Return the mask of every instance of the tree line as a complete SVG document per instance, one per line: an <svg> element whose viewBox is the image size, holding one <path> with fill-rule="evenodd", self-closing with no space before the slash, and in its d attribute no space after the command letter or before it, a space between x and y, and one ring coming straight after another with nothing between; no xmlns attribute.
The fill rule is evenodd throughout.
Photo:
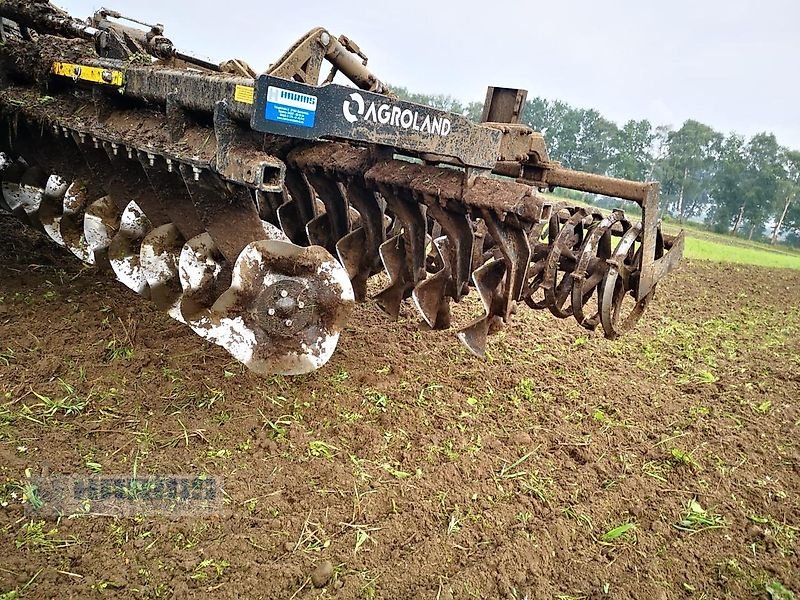
<svg viewBox="0 0 800 600"><path fill-rule="evenodd" d="M691 221L704 224L715 231L775 243L781 240L800 248L800 152L781 146L773 133L759 133L749 138L734 133L724 134L696 120L687 120L677 129L667 125L654 125L648 120L629 120L621 126L602 116L597 110L578 108L564 102L535 97L526 102L522 116L523 123L544 134L551 157L569 168L628 179L660 181L665 213L679 222ZM482 111L482 102L463 103L452 96L413 93L401 86L393 90L403 99L460 114L478 122Z"/></svg>

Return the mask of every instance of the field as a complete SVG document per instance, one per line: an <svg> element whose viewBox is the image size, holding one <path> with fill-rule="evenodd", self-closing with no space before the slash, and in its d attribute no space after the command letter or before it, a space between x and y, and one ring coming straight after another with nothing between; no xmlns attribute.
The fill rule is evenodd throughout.
<svg viewBox="0 0 800 600"><path fill-rule="evenodd" d="M401 599L756 598L789 599L800 590L800 271L688 259L660 288L650 309L634 332L614 342L547 314L520 308L511 325L491 339L487 361L471 358L449 332L422 332L410 307L392 324L369 302L358 306L331 362L315 374L294 378L257 378L107 276L86 268L9 217L0 216L0 587L1 598L129 598ZM36 514L35 476L49 473L81 475L179 474L219 479L225 492L216 514L175 517L134 514L124 518L85 513L57 519ZM717 251L717 241L696 237L689 244L690 257ZM784 266L797 266L797 256L787 252ZM747 258L746 247L723 253ZM748 249L762 258L770 249Z"/></svg>

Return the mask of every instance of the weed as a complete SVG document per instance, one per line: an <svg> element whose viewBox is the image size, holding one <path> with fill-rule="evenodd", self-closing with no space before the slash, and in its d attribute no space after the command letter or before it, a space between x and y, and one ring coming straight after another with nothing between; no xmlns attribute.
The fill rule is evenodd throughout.
<svg viewBox="0 0 800 600"><path fill-rule="evenodd" d="M795 600L795 596L793 592L787 588L779 581L775 580L765 585L765 590L769 595L771 600Z"/></svg>
<svg viewBox="0 0 800 600"><path fill-rule="evenodd" d="M462 527L462 518L460 514L460 509L456 505L450 513L448 521L447 530L447 535L452 535L460 531Z"/></svg>
<svg viewBox="0 0 800 600"><path fill-rule="evenodd" d="M366 400L372 404L371 410L375 409L380 411L385 412L388 406L389 399L387 395L373 390L368 390L364 392Z"/></svg>
<svg viewBox="0 0 800 600"><path fill-rule="evenodd" d="M15 351L10 348L6 348L6 350L0 352L0 365L6 366L10 366L11 362L15 361Z"/></svg>
<svg viewBox="0 0 800 600"><path fill-rule="evenodd" d="M356 531L356 538L354 548L354 555L358 552L366 542L372 539L370 535L364 530L359 527Z"/></svg>
<svg viewBox="0 0 800 600"><path fill-rule="evenodd" d="M32 394L42 402L27 408L30 412L42 417L51 417L61 412L66 416L72 416L81 414L88 404L90 399L89 396L82 398L77 395L73 386L60 379L58 381L63 390L64 394L61 398L53 398L44 395L32 390ZM35 411L32 409L41 409Z"/></svg>
<svg viewBox="0 0 800 600"><path fill-rule="evenodd" d="M106 362L110 362L122 360L128 360L132 358L134 354L134 349L115 338L107 343L105 348L104 357Z"/></svg>
<svg viewBox="0 0 800 600"><path fill-rule="evenodd" d="M320 552L330 546L331 542L326 533L319 523L310 522L310 516L304 523L303 528L294 549L301 549L305 552Z"/></svg>
<svg viewBox="0 0 800 600"><path fill-rule="evenodd" d="M210 409L216 402L224 400L225 396L224 391L212 388L206 385L207 392L197 402L198 407L202 409Z"/></svg>
<svg viewBox="0 0 800 600"><path fill-rule="evenodd" d="M512 398L515 402L521 400L532 404L536 399L535 380L523 377L517 385L512 395Z"/></svg>
<svg viewBox="0 0 800 600"><path fill-rule="evenodd" d="M33 521L24 524L18 532L15 541L15 546L19 549L26 548L43 551L50 551L71 546L79 543L77 537L71 536L64 538L58 538L58 528L53 528L45 530L46 524L45 520Z"/></svg>
<svg viewBox="0 0 800 600"><path fill-rule="evenodd" d="M393 476L398 479L405 479L411 477L413 473L401 470L394 467L388 463L384 463L380 465L382 469L389 473ZM417 472L420 473L419 469Z"/></svg>
<svg viewBox="0 0 800 600"><path fill-rule="evenodd" d="M770 400L766 400L757 405L752 407L753 411L757 414L761 415L765 415L769 413L772 408L772 403Z"/></svg>
<svg viewBox="0 0 800 600"><path fill-rule="evenodd" d="M334 457L334 452L338 450L336 447L323 441L317 440L309 442L309 455L316 458L321 458L330 459Z"/></svg>
<svg viewBox="0 0 800 600"><path fill-rule="evenodd" d="M720 515L712 513L706 510L699 504L695 498L688 503L686 511L679 522L674 525L675 528L692 534L712 529L717 529L725 527L725 523L724 518Z"/></svg>
<svg viewBox="0 0 800 600"><path fill-rule="evenodd" d="M670 455L673 461L679 464L684 465L690 466L695 468L699 468L699 465L694 458L691 452L685 451L677 447L673 447L670 451Z"/></svg>
<svg viewBox="0 0 800 600"><path fill-rule="evenodd" d="M518 468L533 455L535 451L531 451L518 459L509 465L503 465L498 475L500 477L506 479L515 479L526 476L528 471L519 469Z"/></svg>
<svg viewBox="0 0 800 600"><path fill-rule="evenodd" d="M202 560L196 567L190 577L190 578L197 581L204 581L213 576L216 579L222 576L226 568L230 566L229 562L225 560L219 560L210 558Z"/></svg>
<svg viewBox="0 0 800 600"><path fill-rule="evenodd" d="M794 546L796 542L796 536L800 528L798 527L778 522L770 516L749 515L748 519L753 522L765 526L765 533L769 533L774 540L775 544L784 556L794 554Z"/></svg>
<svg viewBox="0 0 800 600"><path fill-rule="evenodd" d="M37 486L28 481L26 481L22 486L22 503L28 503L33 510L40 510L44 505L44 501L40 494Z"/></svg>
<svg viewBox="0 0 800 600"><path fill-rule="evenodd" d="M121 546L129 540L127 529L121 524L113 522L109 524L108 533L112 543L115 546Z"/></svg>
<svg viewBox="0 0 800 600"><path fill-rule="evenodd" d="M612 545L624 539L633 536L635 539L635 531L637 528L636 522L627 522L612 528L605 532L600 538L600 542L605 545Z"/></svg>
<svg viewBox="0 0 800 600"><path fill-rule="evenodd" d="M331 381L335 383L341 383L349 379L350 377L349 373L341 366L338 371L331 377Z"/></svg>
<svg viewBox="0 0 800 600"><path fill-rule="evenodd" d="M421 389L418 396L418 403L422 405L425 403L427 394L443 389L443 385L433 382L424 385Z"/></svg>
<svg viewBox="0 0 800 600"><path fill-rule="evenodd" d="M668 462L662 461L648 461L642 465L642 472L646 475L664 483L667 483L667 476L672 471L672 467Z"/></svg>

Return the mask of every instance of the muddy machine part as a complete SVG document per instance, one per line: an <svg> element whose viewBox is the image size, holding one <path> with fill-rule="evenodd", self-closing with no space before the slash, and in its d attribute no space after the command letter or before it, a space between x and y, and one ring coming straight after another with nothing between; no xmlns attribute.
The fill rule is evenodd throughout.
<svg viewBox="0 0 800 600"><path fill-rule="evenodd" d="M148 25L106 9L81 22L45 1L4 0L0 5L3 43L0 49L0 206L89 264L108 271L127 286L259 374L300 374L315 370L329 361L355 302L367 301L369 293L390 318L398 318L404 305L414 308L425 328L455 328L456 336L473 355L484 356L488 339L525 306L563 318L574 317L581 326L615 338L631 328L642 315L662 278L680 263L684 237L663 235L658 218L660 186L568 170L549 158L542 136L520 122L525 91L489 87L480 124L458 115L399 100L367 67L367 58L354 40L313 28L262 74L237 58L215 65L176 50L160 25ZM641 221L552 200L541 192L559 187L634 201L641 210ZM474 290L478 299L472 319L455 324L450 308ZM332 83L338 73L354 85Z"/></svg>

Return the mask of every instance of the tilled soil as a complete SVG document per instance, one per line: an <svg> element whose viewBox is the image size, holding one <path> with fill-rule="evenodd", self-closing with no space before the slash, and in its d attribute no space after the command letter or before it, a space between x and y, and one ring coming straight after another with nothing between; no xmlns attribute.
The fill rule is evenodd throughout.
<svg viewBox="0 0 800 600"><path fill-rule="evenodd" d="M786 598L800 591L800 451L800 273L688 261L661 286L643 322L627 337L614 341L522 306L510 326L491 339L487 361L473 359L448 332L423 332L409 306L393 324L370 301L357 307L331 363L311 376L259 379L106 275L87 268L9 217L0 216L0 579L0 591L32 597L445 599L476 598ZM217 477L225 491L215 514L102 516L43 517L31 509L31 481L42 474L126 476L160 474Z"/></svg>

